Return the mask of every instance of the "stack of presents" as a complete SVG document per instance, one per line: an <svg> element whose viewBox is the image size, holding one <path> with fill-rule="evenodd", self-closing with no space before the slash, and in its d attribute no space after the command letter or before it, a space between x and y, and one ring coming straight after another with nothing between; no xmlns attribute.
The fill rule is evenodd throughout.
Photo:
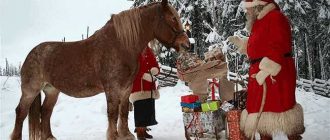
<svg viewBox="0 0 330 140"><path fill-rule="evenodd" d="M216 140L220 139L220 135L221 131L225 130L225 133L229 140L244 140L244 136L242 132L240 132L240 125L239 127L241 111L243 108L238 107L232 104L238 104L240 102L235 102L230 103L226 102L222 102L219 100L214 100L214 98L205 102L205 103L200 102L199 97L196 95L191 94L189 95L181 96L181 104L183 115L183 121L185 129L186 135L190 137L207 138L215 138ZM246 94L241 91L239 92L235 92L237 98L239 93ZM214 95L211 96L214 97Z"/></svg>
<svg viewBox="0 0 330 140"><path fill-rule="evenodd" d="M219 133L223 130L225 129L224 118L224 113L220 108L220 101L215 101L217 100L210 101L203 103L200 102L198 96L196 95L187 95L181 97L181 104L183 115L183 120L185 127L186 132L189 136L194 137L212 137L216 138L219 137Z"/></svg>
<svg viewBox="0 0 330 140"><path fill-rule="evenodd" d="M209 49L209 52L205 53L205 59L201 60L193 54L183 54L178 57L177 67L181 75L181 80L186 82L189 84L194 83L209 79L212 79L211 83L215 84L219 91L215 91L215 86L209 87L209 93L211 93L211 98L205 101L205 99L200 99L198 95L190 94L181 97L181 104L183 115L183 121L187 140L191 137L199 138L214 139L218 140L222 131L225 130L226 137L230 140L244 140L243 134L240 130L239 126L241 110L245 108L245 101L246 95L245 91L240 91L232 89L233 92L228 93L234 96L234 100L221 102L220 93L220 87L227 88L234 88L227 85L222 85L216 82L215 78L222 80L220 77L226 76L228 71L224 56L219 47L217 46ZM215 96L215 92L219 93L218 99ZM193 92L195 91L189 86Z"/></svg>

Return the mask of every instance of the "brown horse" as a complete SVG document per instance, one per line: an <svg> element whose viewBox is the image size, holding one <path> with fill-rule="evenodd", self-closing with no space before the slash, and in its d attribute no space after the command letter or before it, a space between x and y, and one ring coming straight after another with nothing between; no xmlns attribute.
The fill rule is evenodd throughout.
<svg viewBox="0 0 330 140"><path fill-rule="evenodd" d="M29 135L30 139L55 139L51 131L50 118L55 104L58 98L60 92L73 97L81 98L93 96L103 92L105 92L107 103L108 122L107 139L114 140L119 138L126 139L134 139L134 135L128 130L128 100L130 93L132 83L139 67L138 60L138 56L151 40L156 39L166 46L175 48L179 52L189 48L189 43L187 35L183 32L183 28L176 10L169 4L167 0L128 10L112 16L105 26L99 30L92 36L85 40L74 42L44 42L35 47L28 55L21 69L21 85L22 95L19 103L16 109L16 115L15 126L11 138L14 140L21 139L23 122L29 113ZM45 92L45 99L41 107L41 91ZM117 120L119 125L117 130Z"/></svg>

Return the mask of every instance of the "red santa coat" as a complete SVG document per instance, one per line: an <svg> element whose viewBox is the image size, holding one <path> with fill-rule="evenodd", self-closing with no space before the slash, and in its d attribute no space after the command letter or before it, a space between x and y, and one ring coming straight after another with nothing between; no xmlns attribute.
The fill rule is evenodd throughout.
<svg viewBox="0 0 330 140"><path fill-rule="evenodd" d="M133 86L130 97L129 99L131 103L134 103L136 101L146 99L151 97L151 92L151 90L153 95L152 96L154 99L158 99L159 97L159 93L156 89L155 79L153 79L153 82L150 82L143 79L143 75L146 73L150 73L150 70L153 68L157 68L158 72L154 75L157 75L159 72L159 66L157 62L156 58L151 48L147 47L146 48L141 54L139 57L139 66L140 64L139 70L137 74L133 83Z"/></svg>
<svg viewBox="0 0 330 140"><path fill-rule="evenodd" d="M290 26L287 18L278 10L273 10L268 13L263 18L256 20L252 28L251 35L248 40L247 53L250 60L254 60L260 58L267 57L271 60L281 65L281 70L277 75L272 78L277 82L273 82L269 75L265 81L267 86L266 99L263 111L257 130L260 133L271 135L277 132L283 132L288 135L300 133L304 132L303 119L303 114L302 107L296 103L295 95L296 81L296 73L293 57L285 57L284 55L292 51L291 34ZM245 134L250 137L253 135L253 129L261 104L263 90L263 86L258 84L255 78L251 78L253 74L256 74L260 71L259 66L260 62L258 62L250 65L248 87L248 92L246 110L242 111L241 122L241 129L244 130Z"/></svg>

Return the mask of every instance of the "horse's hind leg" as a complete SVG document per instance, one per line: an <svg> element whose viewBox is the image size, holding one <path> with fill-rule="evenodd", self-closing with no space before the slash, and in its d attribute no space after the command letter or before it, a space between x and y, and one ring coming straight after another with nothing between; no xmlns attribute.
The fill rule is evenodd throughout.
<svg viewBox="0 0 330 140"><path fill-rule="evenodd" d="M134 135L130 132L128 126L129 104L129 100L130 90L128 92L128 90L124 93L124 97L122 97L119 108L119 116L118 133L120 138L122 139L129 140L133 140L135 139ZM132 88L127 88L130 89L131 89Z"/></svg>
<svg viewBox="0 0 330 140"><path fill-rule="evenodd" d="M42 140L49 140L53 139L55 140L55 138L52 134L51 129L50 120L53 110L54 107L57 101L58 97L60 91L52 86L48 84L49 85L46 85L43 91L44 91L45 95L45 99L42 105L41 118L41 136Z"/></svg>
<svg viewBox="0 0 330 140"><path fill-rule="evenodd" d="M21 140L22 138L22 131L23 123L26 117L29 112L30 107L34 100L40 100L40 89L34 89L30 87L24 86L24 84L23 83L21 87L22 89L22 95L20 99L20 101L17 107L16 108L16 117L14 129L11 135L11 139L14 140ZM39 96L38 97L38 98L35 97ZM37 131L36 133L38 133Z"/></svg>

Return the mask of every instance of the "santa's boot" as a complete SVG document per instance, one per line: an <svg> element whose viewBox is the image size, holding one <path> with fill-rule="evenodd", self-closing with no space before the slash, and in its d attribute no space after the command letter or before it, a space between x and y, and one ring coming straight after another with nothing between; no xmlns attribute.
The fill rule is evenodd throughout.
<svg viewBox="0 0 330 140"><path fill-rule="evenodd" d="M145 133L145 138L150 139L151 139L153 138L154 137L146 132L152 130L148 128L144 129L146 130Z"/></svg>
<svg viewBox="0 0 330 140"><path fill-rule="evenodd" d="M288 135L288 140L302 140L302 136L300 135L290 135L289 137Z"/></svg>
<svg viewBox="0 0 330 140"><path fill-rule="evenodd" d="M140 140L146 140L145 134L146 128L144 127L136 127L135 131L137 136L137 139Z"/></svg>

